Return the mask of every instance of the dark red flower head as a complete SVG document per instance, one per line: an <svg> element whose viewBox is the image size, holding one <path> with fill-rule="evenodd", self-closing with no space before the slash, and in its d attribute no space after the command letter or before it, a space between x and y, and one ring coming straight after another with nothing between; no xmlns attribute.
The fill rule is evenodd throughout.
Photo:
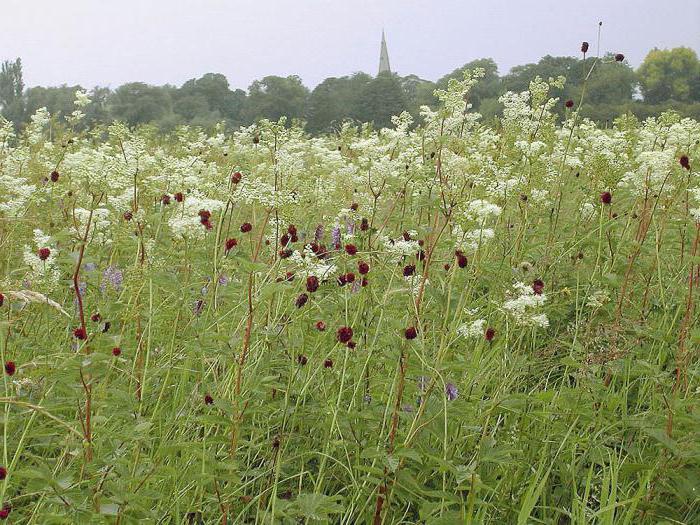
<svg viewBox="0 0 700 525"><path fill-rule="evenodd" d="M74 337L80 340L85 340L87 336L85 329L81 327L77 327L79 328L74 329L73 333Z"/></svg>
<svg viewBox="0 0 700 525"><path fill-rule="evenodd" d="M16 370L16 366L14 362L12 361L6 361L4 365L5 373L9 376L11 376L15 374Z"/></svg>
<svg viewBox="0 0 700 525"><path fill-rule="evenodd" d="M353 256L357 253L357 249L355 245L351 244L347 244L346 246L345 244L345 252L349 255Z"/></svg>
<svg viewBox="0 0 700 525"><path fill-rule="evenodd" d="M352 283L354 282L356 277L354 273L350 272L348 272L345 276L345 281L348 283Z"/></svg>
<svg viewBox="0 0 700 525"><path fill-rule="evenodd" d="M297 298L295 302L296 307L299 308L303 307L307 302L309 298L309 296L305 293L301 293Z"/></svg>
<svg viewBox="0 0 700 525"><path fill-rule="evenodd" d="M7 519L11 511L11 507L10 505L6 503L0 510L0 519L4 520Z"/></svg>
<svg viewBox="0 0 700 525"><path fill-rule="evenodd" d="M460 268L465 268L468 264L468 258L461 252L460 252L456 254L457 263Z"/></svg>
<svg viewBox="0 0 700 525"><path fill-rule="evenodd" d="M51 172L50 176L50 180L55 183L56 182L59 180L59 176L60 176L58 171L55 170Z"/></svg>
<svg viewBox="0 0 700 525"><path fill-rule="evenodd" d="M490 327L489 326L485 332L484 336L486 340L490 342L494 339L496 332L494 328Z"/></svg>
<svg viewBox="0 0 700 525"><path fill-rule="evenodd" d="M7 471L6 467L2 466L0 466L0 480L5 480L7 476Z"/></svg>
<svg viewBox="0 0 700 525"><path fill-rule="evenodd" d="M122 352L121 348L119 347L114 347L112 350L112 355L116 357L120 356Z"/></svg>
<svg viewBox="0 0 700 525"><path fill-rule="evenodd" d="M308 292L312 293L318 290L319 286L319 279L315 276L311 275L313 276L308 276L306 282L306 288Z"/></svg>
<svg viewBox="0 0 700 525"><path fill-rule="evenodd" d="M351 210L356 211L357 211L359 207L358 203L352 203L350 207Z"/></svg>
<svg viewBox="0 0 700 525"><path fill-rule="evenodd" d="M225 251L227 252L234 248L238 243L237 239L233 238L228 238L225 242Z"/></svg>
<svg viewBox="0 0 700 525"><path fill-rule="evenodd" d="M297 361L299 364L303 366L307 364L308 360L307 356L301 354L297 356Z"/></svg>
<svg viewBox="0 0 700 525"><path fill-rule="evenodd" d="M625 58L624 54L620 53L619 53L615 55L615 61L620 62L622 62Z"/></svg>
<svg viewBox="0 0 700 525"><path fill-rule="evenodd" d="M574 105L574 101L570 99L567 99L565 103L566 108L572 108Z"/></svg>
<svg viewBox="0 0 700 525"><path fill-rule="evenodd" d="M687 170L690 170L690 164L688 155L684 155L680 157L679 162L681 166Z"/></svg>
<svg viewBox="0 0 700 525"><path fill-rule="evenodd" d="M581 43L581 52L585 54L588 51L589 47L589 43L585 41Z"/></svg>
<svg viewBox="0 0 700 525"><path fill-rule="evenodd" d="M324 368L333 368L333 364L334 364L332 359L326 359L323 364Z"/></svg>
<svg viewBox="0 0 700 525"><path fill-rule="evenodd" d="M324 321L320 320L315 323L315 326L318 331L325 331L326 327L326 323Z"/></svg>
<svg viewBox="0 0 700 525"><path fill-rule="evenodd" d="M416 338L417 336L417 331L416 327L412 326L407 328L406 329L404 334L406 339L411 340Z"/></svg>
<svg viewBox="0 0 700 525"><path fill-rule="evenodd" d="M350 349L352 349L356 348L356 342L351 340L347 343L347 347Z"/></svg>
<svg viewBox="0 0 700 525"><path fill-rule="evenodd" d="M124 220L129 221L133 218L133 213L130 211L126 211L123 215Z"/></svg>
<svg viewBox="0 0 700 525"><path fill-rule="evenodd" d="M365 275L369 272L370 268L369 264L365 262L359 262L358 265L358 271L361 275Z"/></svg>
<svg viewBox="0 0 700 525"><path fill-rule="evenodd" d="M286 233L280 237L280 243L282 246L286 246L289 242L290 240L290 236Z"/></svg>
<svg viewBox="0 0 700 525"><path fill-rule="evenodd" d="M346 344L352 339L353 333L352 328L345 326L338 328L337 333L337 338L340 343Z"/></svg>
<svg viewBox="0 0 700 525"><path fill-rule="evenodd" d="M415 265L406 265L403 269L403 273L404 277L408 277L414 275L415 271Z"/></svg>
<svg viewBox="0 0 700 525"><path fill-rule="evenodd" d="M232 174L231 178L231 182L234 184L238 184L242 179L242 175L240 172L236 172Z"/></svg>
<svg viewBox="0 0 700 525"><path fill-rule="evenodd" d="M174 194L174 196L175 200L180 203L184 201L184 195L182 192L178 192Z"/></svg>
<svg viewBox="0 0 700 525"><path fill-rule="evenodd" d="M411 239L411 238L410 234L406 231L405 230L402 234L404 241L410 241Z"/></svg>
<svg viewBox="0 0 700 525"><path fill-rule="evenodd" d="M532 286L533 292L537 295L541 295L543 292L545 286L543 281L540 279L535 279L533 282Z"/></svg>
<svg viewBox="0 0 700 525"><path fill-rule="evenodd" d="M253 230L252 224L251 224L247 222L241 225L240 230L243 233L247 233Z"/></svg>
<svg viewBox="0 0 700 525"><path fill-rule="evenodd" d="M163 194L161 198L161 202L165 205L171 204L170 203L171 201L171 197L167 194Z"/></svg>
<svg viewBox="0 0 700 525"><path fill-rule="evenodd" d="M50 248L45 247L44 248L40 248L37 253L40 260L45 261L50 256L51 252Z"/></svg>
<svg viewBox="0 0 700 525"><path fill-rule="evenodd" d="M1 292L0 294L0 305L1 307L4 303L4 296Z"/></svg>
<svg viewBox="0 0 700 525"><path fill-rule="evenodd" d="M347 285L347 278L346 274L342 274L337 277L337 282L339 286L344 286L346 283Z"/></svg>
<svg viewBox="0 0 700 525"><path fill-rule="evenodd" d="M208 393L204 395L204 403L207 405L212 405L214 402L214 400L212 396Z"/></svg>
<svg viewBox="0 0 700 525"><path fill-rule="evenodd" d="M99 322L101 320L101 316L99 313L95 313L91 315L91 321L95 322Z"/></svg>
<svg viewBox="0 0 700 525"><path fill-rule="evenodd" d="M606 192L601 193L600 198L601 202L606 205L610 204L612 200L612 196L610 192L606 191Z"/></svg>
<svg viewBox="0 0 700 525"><path fill-rule="evenodd" d="M369 223L367 218L362 218L360 226L360 230L363 231L367 231L369 228Z"/></svg>

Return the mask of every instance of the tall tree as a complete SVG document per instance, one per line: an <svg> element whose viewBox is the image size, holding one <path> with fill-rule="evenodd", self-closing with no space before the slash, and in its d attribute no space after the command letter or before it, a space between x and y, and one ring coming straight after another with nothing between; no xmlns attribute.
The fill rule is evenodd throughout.
<svg viewBox="0 0 700 525"><path fill-rule="evenodd" d="M654 49L650 51L637 71L644 100L649 103L658 103L668 100L674 100L683 102L700 101L700 63L694 50L686 47L680 47L667 50Z"/></svg>
<svg viewBox="0 0 700 525"><path fill-rule="evenodd" d="M376 128L391 127L391 117L398 114L407 109L406 98L400 79L395 73L383 72L366 84L360 95L358 107L354 111L358 120L373 123Z"/></svg>
<svg viewBox="0 0 700 525"><path fill-rule="evenodd" d="M286 77L267 76L260 80L254 81L249 88L249 94L242 112L243 121L251 123L261 118L265 118L275 121L284 115L290 119L304 118L309 91L302 83L300 77L294 75Z"/></svg>
<svg viewBox="0 0 700 525"><path fill-rule="evenodd" d="M21 59L17 58L14 62L4 61L0 69L0 112L6 119L12 121L17 127L23 121L24 105L23 96L24 86Z"/></svg>

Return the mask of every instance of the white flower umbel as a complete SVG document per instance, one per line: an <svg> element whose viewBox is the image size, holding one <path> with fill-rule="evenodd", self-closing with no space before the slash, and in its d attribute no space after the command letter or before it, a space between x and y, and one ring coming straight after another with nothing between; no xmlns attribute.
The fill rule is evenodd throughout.
<svg viewBox="0 0 700 525"><path fill-rule="evenodd" d="M457 328L457 334L462 337L468 338L479 337L484 335L486 323L486 319L477 319L470 323L466 323L462 325Z"/></svg>
<svg viewBox="0 0 700 525"><path fill-rule="evenodd" d="M503 305L503 309L513 318L518 325L523 326L548 327L549 323L547 315L538 311L544 304L547 300L546 293L536 294L531 286L517 281L513 286L513 291L517 294L512 298L506 300Z"/></svg>

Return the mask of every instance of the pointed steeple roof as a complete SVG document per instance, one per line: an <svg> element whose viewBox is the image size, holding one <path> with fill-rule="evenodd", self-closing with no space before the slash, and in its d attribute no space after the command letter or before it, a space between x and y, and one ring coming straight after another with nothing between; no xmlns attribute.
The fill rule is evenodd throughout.
<svg viewBox="0 0 700 525"><path fill-rule="evenodd" d="M380 74L384 72L391 72L388 53L384 31L382 29L382 36L380 52L380 56L378 73Z"/></svg>

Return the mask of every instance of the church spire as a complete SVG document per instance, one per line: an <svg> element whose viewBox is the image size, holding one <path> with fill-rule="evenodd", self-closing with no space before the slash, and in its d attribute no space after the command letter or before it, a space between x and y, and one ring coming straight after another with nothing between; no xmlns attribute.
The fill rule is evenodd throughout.
<svg viewBox="0 0 700 525"><path fill-rule="evenodd" d="M386 72L390 73L391 72L387 47L385 37L384 30L382 30L382 36L380 52L379 68L378 73L380 74Z"/></svg>

